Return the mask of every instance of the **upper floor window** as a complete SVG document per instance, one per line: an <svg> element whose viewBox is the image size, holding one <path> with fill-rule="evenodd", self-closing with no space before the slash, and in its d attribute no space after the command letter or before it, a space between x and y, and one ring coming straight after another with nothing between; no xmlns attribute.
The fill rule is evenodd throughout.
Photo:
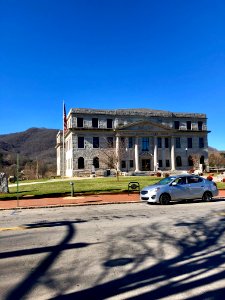
<svg viewBox="0 0 225 300"><path fill-rule="evenodd" d="M177 138L176 139L176 148L181 148L181 142L179 137Z"/></svg>
<svg viewBox="0 0 225 300"><path fill-rule="evenodd" d="M203 122L202 121L198 121L198 130L201 131L203 130Z"/></svg>
<svg viewBox="0 0 225 300"><path fill-rule="evenodd" d="M114 120L110 119L107 119L107 128L112 128L112 121Z"/></svg>
<svg viewBox="0 0 225 300"><path fill-rule="evenodd" d="M78 148L84 148L84 137L78 137Z"/></svg>
<svg viewBox="0 0 225 300"><path fill-rule="evenodd" d="M187 148L192 148L192 138L187 138Z"/></svg>
<svg viewBox="0 0 225 300"><path fill-rule="evenodd" d="M162 148L162 139L163 138L159 137L157 139L157 144L158 148Z"/></svg>
<svg viewBox="0 0 225 300"><path fill-rule="evenodd" d="M128 142L128 146L129 148L133 148L133 137L129 137Z"/></svg>
<svg viewBox="0 0 225 300"><path fill-rule="evenodd" d="M113 137L107 137L107 147L109 148L113 148Z"/></svg>
<svg viewBox="0 0 225 300"><path fill-rule="evenodd" d="M186 123L187 127L187 130L191 130L192 128L192 122L191 121L187 121Z"/></svg>
<svg viewBox="0 0 225 300"><path fill-rule="evenodd" d="M180 127L180 122L178 121L174 121L174 127L175 129L179 129Z"/></svg>
<svg viewBox="0 0 225 300"><path fill-rule="evenodd" d="M98 118L92 118L92 127L94 128L98 128Z"/></svg>
<svg viewBox="0 0 225 300"><path fill-rule="evenodd" d="M77 119L77 127L82 128L83 128L83 118L79 117Z"/></svg>
<svg viewBox="0 0 225 300"><path fill-rule="evenodd" d="M99 137L93 137L93 148L99 148Z"/></svg>
<svg viewBox="0 0 225 300"><path fill-rule="evenodd" d="M149 151L149 138L142 138L142 151Z"/></svg>
<svg viewBox="0 0 225 300"><path fill-rule="evenodd" d="M169 148L169 138L165 138L165 148Z"/></svg>
<svg viewBox="0 0 225 300"><path fill-rule="evenodd" d="M125 138L123 137L122 136L120 140L121 142L121 147L124 148L125 146Z"/></svg>
<svg viewBox="0 0 225 300"><path fill-rule="evenodd" d="M204 148L204 138L200 137L199 140L199 148Z"/></svg>

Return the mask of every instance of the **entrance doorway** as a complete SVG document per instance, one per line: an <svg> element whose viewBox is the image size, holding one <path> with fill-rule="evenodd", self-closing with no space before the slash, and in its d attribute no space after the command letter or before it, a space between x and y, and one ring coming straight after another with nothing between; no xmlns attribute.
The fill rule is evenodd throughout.
<svg viewBox="0 0 225 300"><path fill-rule="evenodd" d="M149 159L142 159L142 171L150 171L151 165L151 160Z"/></svg>

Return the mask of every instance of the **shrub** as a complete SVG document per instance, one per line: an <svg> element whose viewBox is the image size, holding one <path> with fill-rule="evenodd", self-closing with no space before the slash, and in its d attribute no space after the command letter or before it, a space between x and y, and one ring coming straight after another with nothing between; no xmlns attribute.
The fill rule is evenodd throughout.
<svg viewBox="0 0 225 300"><path fill-rule="evenodd" d="M208 177L207 175L207 180L212 181L213 179L213 178L210 174Z"/></svg>

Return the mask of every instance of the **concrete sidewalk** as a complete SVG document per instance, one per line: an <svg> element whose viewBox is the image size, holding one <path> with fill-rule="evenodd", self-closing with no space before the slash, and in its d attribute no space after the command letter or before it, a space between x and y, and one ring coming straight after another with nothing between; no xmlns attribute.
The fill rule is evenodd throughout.
<svg viewBox="0 0 225 300"><path fill-rule="evenodd" d="M83 205L106 204L121 203L136 202L140 202L139 193L133 192L128 195L127 193L115 194L106 194L82 196L68 197L46 198L38 198L40 199L30 198L28 196L18 200L0 200L0 210L3 209L27 208L48 207L71 206ZM216 198L225 198L225 190L219 190L219 194Z"/></svg>

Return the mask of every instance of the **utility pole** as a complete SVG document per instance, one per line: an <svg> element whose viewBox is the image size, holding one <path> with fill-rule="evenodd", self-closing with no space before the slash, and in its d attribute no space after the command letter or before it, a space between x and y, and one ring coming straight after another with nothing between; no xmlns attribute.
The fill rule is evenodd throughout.
<svg viewBox="0 0 225 300"><path fill-rule="evenodd" d="M17 178L17 207L19 207L19 155L17 152L17 164L16 173L17 175L16 174Z"/></svg>

